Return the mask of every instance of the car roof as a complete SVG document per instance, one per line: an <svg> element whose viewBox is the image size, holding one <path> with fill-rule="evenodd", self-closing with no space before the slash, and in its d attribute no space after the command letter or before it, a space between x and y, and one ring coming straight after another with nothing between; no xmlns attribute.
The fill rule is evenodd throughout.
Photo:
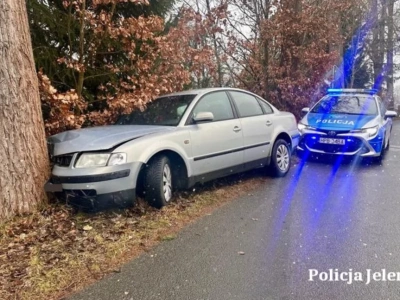
<svg viewBox="0 0 400 300"><path fill-rule="evenodd" d="M226 90L235 91L240 91L249 93L253 94L252 92L241 89L228 87L217 87L213 88L208 88L194 89L177 92L172 93L164 95L158 96L161 97L177 96L182 95L199 95L204 94L215 91L228 91Z"/></svg>

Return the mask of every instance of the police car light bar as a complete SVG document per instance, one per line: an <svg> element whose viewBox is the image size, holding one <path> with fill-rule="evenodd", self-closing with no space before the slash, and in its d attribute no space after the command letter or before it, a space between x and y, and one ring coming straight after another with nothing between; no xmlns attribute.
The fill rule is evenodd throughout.
<svg viewBox="0 0 400 300"><path fill-rule="evenodd" d="M327 90L329 94L330 93L359 93L372 94L376 94L378 91L375 89L340 89L332 88Z"/></svg>

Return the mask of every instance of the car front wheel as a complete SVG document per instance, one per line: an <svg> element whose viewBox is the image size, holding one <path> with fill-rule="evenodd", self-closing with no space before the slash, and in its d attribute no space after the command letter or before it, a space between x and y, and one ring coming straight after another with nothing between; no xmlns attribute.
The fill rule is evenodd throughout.
<svg viewBox="0 0 400 300"><path fill-rule="evenodd" d="M171 164L167 156L159 156L152 159L149 163L146 170L144 187L145 200L152 206L157 208L161 208L171 202L173 190L173 178L171 168Z"/></svg>
<svg viewBox="0 0 400 300"><path fill-rule="evenodd" d="M288 172L290 168L291 160L291 153L289 145L285 140L280 139L275 142L275 143L272 150L271 157L271 168L273 175L277 177L281 177L285 176Z"/></svg>

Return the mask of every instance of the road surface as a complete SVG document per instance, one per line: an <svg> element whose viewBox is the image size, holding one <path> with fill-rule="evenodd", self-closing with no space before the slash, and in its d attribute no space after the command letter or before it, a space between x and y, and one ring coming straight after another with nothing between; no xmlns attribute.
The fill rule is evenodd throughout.
<svg viewBox="0 0 400 300"><path fill-rule="evenodd" d="M400 299L400 122L396 121L393 128L391 146L382 165L368 165L355 166L351 164L322 163L317 161L296 164L286 178L268 180L266 185L246 196L232 202L184 229L175 240L165 242L124 266L121 273L110 275L70 299L144 299L182 300L193 299L359 299ZM327 274L331 268L332 277Z"/></svg>

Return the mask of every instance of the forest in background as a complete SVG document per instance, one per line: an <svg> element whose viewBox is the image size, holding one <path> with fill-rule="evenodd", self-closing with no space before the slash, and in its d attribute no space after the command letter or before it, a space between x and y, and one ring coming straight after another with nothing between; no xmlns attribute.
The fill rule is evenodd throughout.
<svg viewBox="0 0 400 300"><path fill-rule="evenodd" d="M393 105L394 75L399 72L399 64L395 64L394 55L399 52L399 31L400 9L398 0L280 0L186 0L182 2L173 0L26 0L36 67L38 71L41 100L47 135L74 128L111 123L120 115L143 108L145 104L160 95L185 89L224 86L240 87L261 95L280 109L291 111L298 116L301 108L315 101L330 87L377 88L388 105Z"/></svg>

